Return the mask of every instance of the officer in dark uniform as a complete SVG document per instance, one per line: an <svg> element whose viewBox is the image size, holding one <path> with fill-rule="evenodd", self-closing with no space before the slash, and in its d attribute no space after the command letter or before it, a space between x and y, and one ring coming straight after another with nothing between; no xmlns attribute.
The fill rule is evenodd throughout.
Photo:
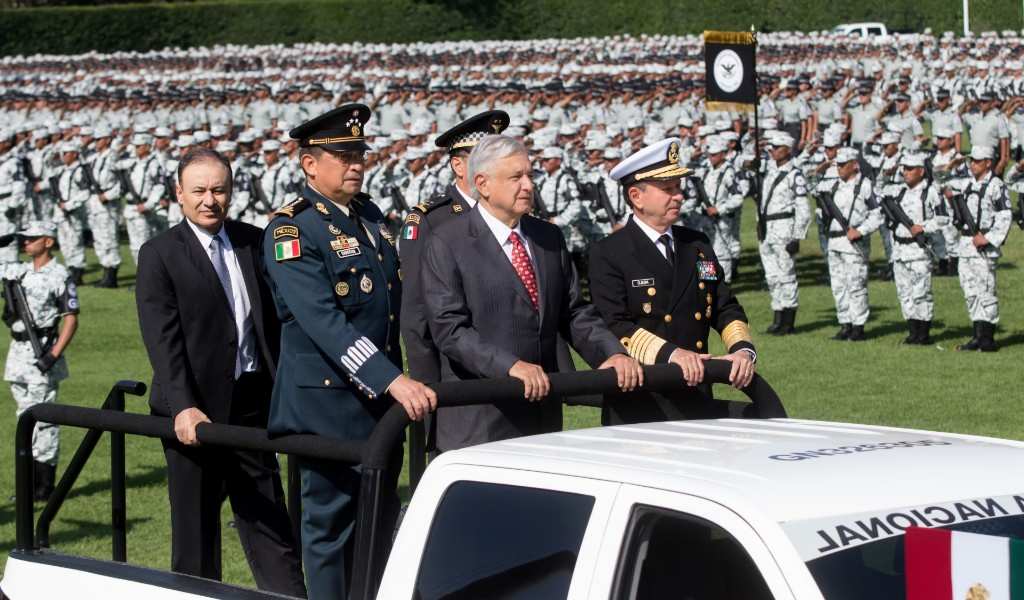
<svg viewBox="0 0 1024 600"><path fill-rule="evenodd" d="M471 194L473 185L467 181L468 155L483 136L500 133L508 127L510 119L506 111L492 110L475 115L436 137L435 144L448 149L449 163L456 180L447 187L444 194L435 195L426 202L415 205L406 218L400 242L401 257L404 268L401 333L412 378L429 383L440 381L440 355L430 336L420 290L420 257L427 236L443 222L469 213L476 203Z"/></svg>
<svg viewBox="0 0 1024 600"><path fill-rule="evenodd" d="M300 142L300 163L307 179L300 198L278 210L264 233L264 260L282 327L280 361L272 398L268 429L272 435L309 433L351 440L365 440L393 401L399 401L416 420L437 405L434 391L402 374L399 329L401 279L397 251L383 214L361 190L365 150L364 126L371 114L367 106L349 103L291 130L290 136ZM310 598L344 598L350 572L359 470L313 459L298 462L301 475L303 559ZM384 521L385 532L398 512L397 480L401 466L401 449L396 447L394 463L383 491L389 518Z"/></svg>
<svg viewBox="0 0 1024 600"><path fill-rule="evenodd" d="M703 361L710 357L707 353L710 328L718 330L729 354L721 358L734 362L729 381L738 388L748 385L754 373L755 352L745 313L723 278L723 271L708 238L700 232L676 226L683 198L681 179L690 172L679 164L679 138L670 138L637 151L614 168L610 176L621 184L634 212L624 227L592 245L589 269L592 300L605 321L633 357L645 365L671 362L679 365L688 384L696 389L669 395L641 393L625 395L606 401L602 417L604 424L613 424L721 416L724 404L711 401L709 386L703 385Z"/></svg>

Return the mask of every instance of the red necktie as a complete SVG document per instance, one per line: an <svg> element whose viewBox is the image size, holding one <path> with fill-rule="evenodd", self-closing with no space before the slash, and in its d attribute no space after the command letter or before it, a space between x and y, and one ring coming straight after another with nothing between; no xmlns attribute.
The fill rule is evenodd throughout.
<svg viewBox="0 0 1024 600"><path fill-rule="evenodd" d="M512 247L511 254L512 264L517 274L527 291L534 309L539 311L539 298L536 277L528 254L519 235L514 231L510 233L509 238Z"/></svg>

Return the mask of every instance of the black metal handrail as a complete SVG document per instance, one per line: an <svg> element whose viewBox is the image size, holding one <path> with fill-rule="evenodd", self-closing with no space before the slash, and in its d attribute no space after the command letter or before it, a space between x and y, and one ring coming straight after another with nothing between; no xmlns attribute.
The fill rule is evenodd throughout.
<svg viewBox="0 0 1024 600"><path fill-rule="evenodd" d="M383 551L391 532L381 532L382 484L389 457L399 444L410 421L403 408L396 404L381 419L367 441L340 440L316 435L299 434L270 438L266 430L246 427L209 423L199 424L196 437L205 445L270 452L362 465L352 580L349 598L355 600L373 600L387 558ZM87 408L54 404L39 404L25 411L19 419L16 434L16 552L32 552L39 548L33 534L33 506L32 433L37 422L83 427L99 432L108 431L116 435L130 434L169 440L176 440L171 418L125 413L121 410ZM436 383L430 386L438 393L438 405L446 407L523 402L523 384L515 378ZM608 370L550 374L551 396L560 397L618 393L615 372ZM759 375L744 391L753 402L754 416L763 418L787 416L778 396ZM644 390L655 392L679 391L684 384L678 367L671 365L646 367ZM713 360L705 362L705 383L727 382L731 366L730 362ZM112 480L113 494L121 504L114 503L115 522L123 525L125 481L122 474L118 481ZM115 389L137 391L142 384L119 382ZM112 452L112 461L119 460L123 475L124 455L122 442L121 452ZM57 501L46 525L60 506Z"/></svg>
<svg viewBox="0 0 1024 600"><path fill-rule="evenodd" d="M90 429L83 438L67 466L49 499L41 512L37 522L35 539L38 547L48 547L50 526L98 443L103 433L101 429ZM111 521L113 538L112 545L113 560L126 563L126 508L125 485L124 434L111 432ZM146 384L135 381L122 380L117 382L110 390L100 409L125 411L125 394L141 396L146 392Z"/></svg>

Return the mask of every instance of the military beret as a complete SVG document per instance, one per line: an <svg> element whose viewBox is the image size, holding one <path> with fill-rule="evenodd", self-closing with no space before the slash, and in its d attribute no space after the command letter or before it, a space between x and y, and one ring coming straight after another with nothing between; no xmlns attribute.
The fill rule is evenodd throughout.
<svg viewBox="0 0 1024 600"><path fill-rule="evenodd" d="M364 128L371 116L371 110L363 104L353 103L336 108L292 129L289 133L292 139L299 140L302 147L317 147L337 151L364 151L370 149L365 140Z"/></svg>

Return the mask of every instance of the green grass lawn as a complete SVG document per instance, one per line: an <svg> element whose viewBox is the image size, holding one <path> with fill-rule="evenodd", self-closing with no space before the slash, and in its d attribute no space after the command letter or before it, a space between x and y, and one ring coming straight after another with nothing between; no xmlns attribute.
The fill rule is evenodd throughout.
<svg viewBox="0 0 1024 600"><path fill-rule="evenodd" d="M761 289L761 272L756 252L752 210L748 202L744 225L746 243L741 274L734 286L750 319L759 353L759 370L777 390L792 417L904 426L1024 439L1021 393L1017 380L1024 351L1024 277L1019 266L1024 263L1021 232L1014 226L998 273L1002 320L996 337L1002 348L998 354L955 353L954 346L969 337L971 326L956 278L935 278L936 318L933 347L901 346L905 331L892 282L872 281L870 288L872 315L868 325L869 341L860 343L830 341L836 327L831 291L817 281L825 268L814 238L804 241L799 261L801 305L797 319L798 335L778 339L761 334L772 318L767 293ZM113 382L121 378L149 382L150 372L139 334L131 284L134 267L125 247L120 290L103 290L86 286L81 289L82 325L67 354L72 377L61 386L60 402L97 408ZM133 563L165 569L169 563L169 522L164 463L157 440L128 437L128 560ZM105 437L51 529L53 548L71 554L110 559L109 445ZM0 451L0 546L6 553L15 543L13 490L14 406L7 386L1 386L5 410L0 411L0 435L5 441ZM225 527L224 576L228 582L253 585L234 531ZM598 424L596 409L568 409L566 423L575 428ZM82 437L83 431L63 427L61 468L67 463ZM129 398L128 411L147 413L145 398ZM736 398L736 391L721 387L718 396ZM875 266L881 258L881 244L874 240ZM95 269L86 274L87 282L97 281L100 273ZM6 349L8 331L2 328L0 343ZM714 340L712 351L720 351L722 345ZM231 517L225 504L225 524Z"/></svg>

